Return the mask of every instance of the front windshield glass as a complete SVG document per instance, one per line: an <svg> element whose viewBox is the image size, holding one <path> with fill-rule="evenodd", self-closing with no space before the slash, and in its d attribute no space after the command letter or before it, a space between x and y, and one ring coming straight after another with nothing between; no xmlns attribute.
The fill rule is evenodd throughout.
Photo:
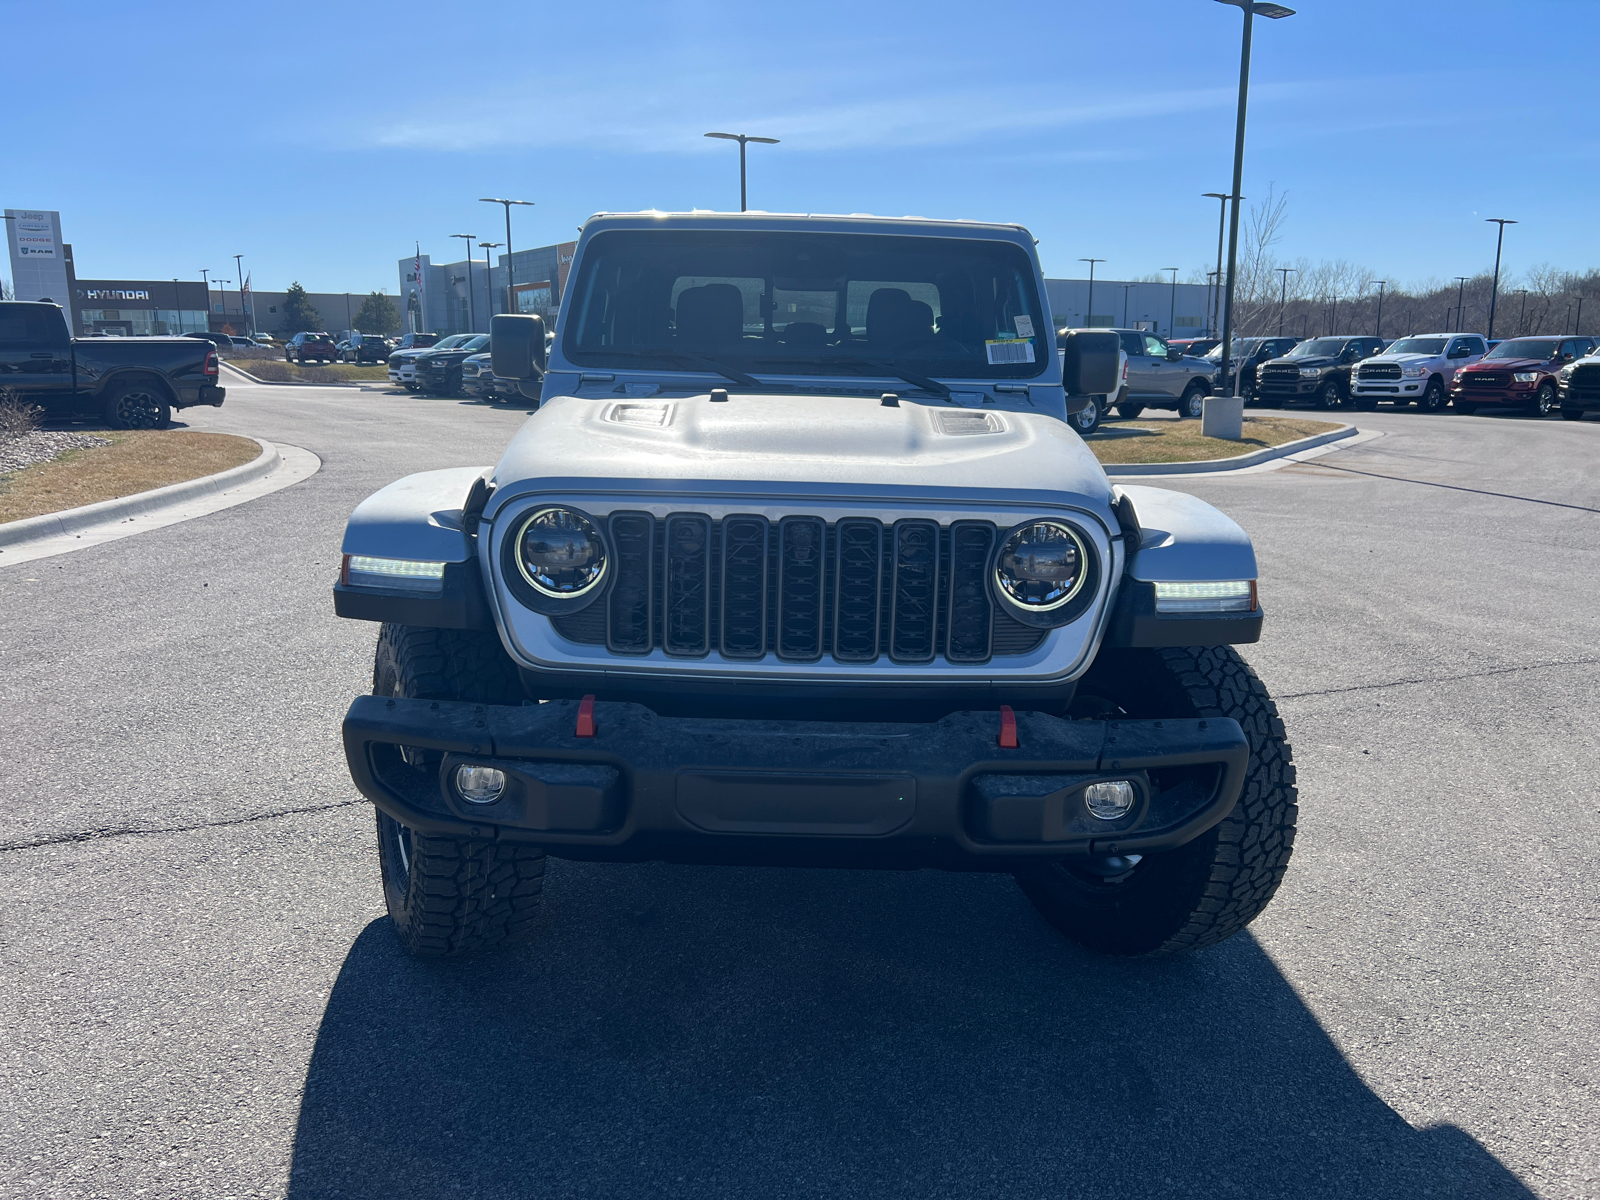
<svg viewBox="0 0 1600 1200"><path fill-rule="evenodd" d="M1296 358L1317 357L1335 357L1341 354L1345 344L1344 339L1336 338L1318 338L1300 343L1288 351L1286 357Z"/></svg>
<svg viewBox="0 0 1600 1200"><path fill-rule="evenodd" d="M1033 378L1045 369L1049 343L1030 256L1016 243L978 238L711 230L608 230L593 237L570 289L572 312L565 322L564 355L576 365L844 376L898 373L990 379Z"/></svg>
<svg viewBox="0 0 1600 1200"><path fill-rule="evenodd" d="M1438 338L1406 338L1395 341L1384 353L1388 355L1421 354L1433 356L1443 354L1446 344L1446 339Z"/></svg>
<svg viewBox="0 0 1600 1200"><path fill-rule="evenodd" d="M1485 357L1489 359L1529 359L1543 361L1552 359L1556 356L1559 339L1533 338L1531 339L1515 339L1502 342L1491 350Z"/></svg>
<svg viewBox="0 0 1600 1200"><path fill-rule="evenodd" d="M486 347L490 344L490 339L489 335L478 335L472 337L459 348L470 350L478 350Z"/></svg>
<svg viewBox="0 0 1600 1200"><path fill-rule="evenodd" d="M1235 339L1232 343L1231 355L1235 357L1247 357L1255 353L1262 344L1262 339ZM1205 355L1206 358L1220 362L1222 353L1220 344Z"/></svg>
<svg viewBox="0 0 1600 1200"><path fill-rule="evenodd" d="M446 337L432 344L429 348L437 350L456 348L469 340L474 335L464 334L459 334Z"/></svg>

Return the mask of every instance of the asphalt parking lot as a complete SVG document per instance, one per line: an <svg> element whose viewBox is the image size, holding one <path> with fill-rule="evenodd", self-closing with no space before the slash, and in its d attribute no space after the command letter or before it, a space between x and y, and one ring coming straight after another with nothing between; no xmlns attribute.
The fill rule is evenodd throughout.
<svg viewBox="0 0 1600 1200"><path fill-rule="evenodd" d="M347 780L337 729L350 696L369 688L374 627L334 619L330 596L343 520L360 498L408 471L493 462L522 411L367 390L252 387L233 382L225 408L184 413L192 427L255 435L312 449L325 466L296 486L181 525L0 571L0 896L0 1196L579 1197L1590 1197L1600 1194L1600 986L1600 737L1592 712L1600 686L1600 423L1359 413L1355 423L1386 436L1278 473L1173 481L1233 514L1256 538L1268 632L1248 656L1280 701L1299 765L1302 815L1296 854L1278 899L1244 936L1188 958L1144 964L1098 959L1059 939L1006 877L550 863L543 936L527 948L465 962L421 965L403 956L383 914L369 809Z"/></svg>

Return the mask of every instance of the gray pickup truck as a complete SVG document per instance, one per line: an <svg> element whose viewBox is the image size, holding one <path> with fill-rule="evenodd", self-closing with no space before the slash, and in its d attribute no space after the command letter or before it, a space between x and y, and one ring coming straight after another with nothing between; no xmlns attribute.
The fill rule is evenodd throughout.
<svg viewBox="0 0 1600 1200"><path fill-rule="evenodd" d="M861 217L646 213L597 215L583 226L553 345L536 316L493 317L493 373L544 400L494 463L428 471L396 481L362 502L347 523L333 605L340 617L377 622L372 694L354 698L341 730L352 779L377 808L377 853L388 909L402 943L418 956L454 953L535 933L545 860L949 869L1007 873L1061 932L1108 954L1166 954L1216 943L1243 928L1272 898L1289 860L1296 813L1294 763L1274 702L1234 646L1258 640L1263 617L1250 538L1215 507L1177 491L1112 484L1068 420L1084 397L1118 390L1118 338L1105 330L1070 333L1058 347L1032 236L1022 226Z"/></svg>
<svg viewBox="0 0 1600 1200"><path fill-rule="evenodd" d="M218 355L212 342L185 337L73 339L61 307L46 302L4 302L0 304L0 386L41 407L47 419L99 418L118 428L165 428L170 422L172 410L201 405L221 407L226 390L218 385Z"/></svg>
<svg viewBox="0 0 1600 1200"><path fill-rule="evenodd" d="M1127 357L1126 383L1114 403L1118 416L1127 419L1135 418L1146 408L1173 409L1186 419L1200 419L1204 397L1211 395L1219 372L1217 367L1203 359L1186 355L1155 334L1139 330L1118 329L1110 331L1116 334Z"/></svg>

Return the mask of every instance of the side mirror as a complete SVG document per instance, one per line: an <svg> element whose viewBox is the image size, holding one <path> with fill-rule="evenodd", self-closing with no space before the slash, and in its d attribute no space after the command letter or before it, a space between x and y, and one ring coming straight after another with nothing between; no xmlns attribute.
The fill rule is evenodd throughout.
<svg viewBox="0 0 1600 1200"><path fill-rule="evenodd" d="M1180 362L1184 356L1182 348L1168 346L1166 357L1167 362Z"/></svg>
<svg viewBox="0 0 1600 1200"><path fill-rule="evenodd" d="M1120 361L1118 336L1115 332L1080 331L1068 334L1061 343L1064 389L1069 397L1077 395L1105 395L1113 398L1120 389L1121 381L1118 377Z"/></svg>
<svg viewBox="0 0 1600 1200"><path fill-rule="evenodd" d="M542 379L546 364L546 341L543 318L537 315L501 314L491 318L491 365L495 376L521 381Z"/></svg>

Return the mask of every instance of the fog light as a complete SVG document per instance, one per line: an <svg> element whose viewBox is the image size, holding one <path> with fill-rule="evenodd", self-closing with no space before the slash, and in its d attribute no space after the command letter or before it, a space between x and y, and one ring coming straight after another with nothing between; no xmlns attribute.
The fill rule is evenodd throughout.
<svg viewBox="0 0 1600 1200"><path fill-rule="evenodd" d="M1101 820L1114 821L1126 816L1133 806L1136 796L1135 790L1131 782L1123 780L1093 783L1085 790L1085 804L1090 814Z"/></svg>
<svg viewBox="0 0 1600 1200"><path fill-rule="evenodd" d="M456 788L464 800L476 804L488 804L497 801L504 791L506 779L504 773L496 768L473 765L458 766L455 776Z"/></svg>

